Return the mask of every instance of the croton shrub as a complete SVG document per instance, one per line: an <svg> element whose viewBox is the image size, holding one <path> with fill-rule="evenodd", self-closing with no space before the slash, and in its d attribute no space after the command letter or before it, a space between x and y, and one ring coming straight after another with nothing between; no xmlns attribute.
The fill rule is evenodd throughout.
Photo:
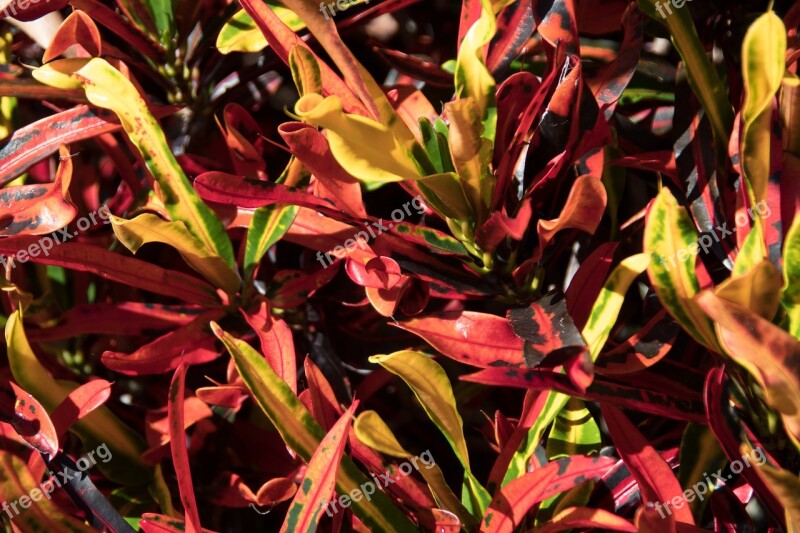
<svg viewBox="0 0 800 533"><path fill-rule="evenodd" d="M213 531L550 532L566 530L654 531L797 531L800 524L800 116L800 3L786 1L582 0L363 0L316 4L314 0L2 0L0 4L0 258L5 351L0 369L0 516L6 531Z"/></svg>

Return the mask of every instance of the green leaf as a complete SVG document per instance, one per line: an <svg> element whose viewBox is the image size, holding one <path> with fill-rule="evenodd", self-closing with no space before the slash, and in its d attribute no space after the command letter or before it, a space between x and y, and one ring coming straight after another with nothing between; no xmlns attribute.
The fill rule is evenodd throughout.
<svg viewBox="0 0 800 533"><path fill-rule="evenodd" d="M161 44L168 49L172 47L171 44L173 39L176 35L176 25L174 12L175 10L175 0L142 0L149 10L152 15Z"/></svg>
<svg viewBox="0 0 800 533"><path fill-rule="evenodd" d="M555 420L547 440L546 449L547 457L551 460L572 455L588 455L594 452L599 452L601 443L600 429L582 400L575 398L571 398L558 415Z"/></svg>
<svg viewBox="0 0 800 533"><path fill-rule="evenodd" d="M125 76L103 59L67 59L52 62L33 71L34 78L47 85L65 88L84 88L90 102L99 107L112 110L119 118L123 128L140 152L148 169L156 180L157 189L171 219L183 221L189 230L193 234L225 261L231 269L236 269L232 245L224 226L214 213L199 197L172 153L163 132L136 88Z"/></svg>
<svg viewBox="0 0 800 533"><path fill-rule="evenodd" d="M268 250L284 236L291 226L299 210L298 206L283 206L275 204L256 209L248 229L245 249L244 266L245 278L249 280L252 276L261 260Z"/></svg>

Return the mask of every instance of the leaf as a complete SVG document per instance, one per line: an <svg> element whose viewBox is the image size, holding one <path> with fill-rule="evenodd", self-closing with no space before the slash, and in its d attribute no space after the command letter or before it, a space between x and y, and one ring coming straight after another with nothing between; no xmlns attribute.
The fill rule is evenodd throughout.
<svg viewBox="0 0 800 533"><path fill-rule="evenodd" d="M485 126L481 124L480 109L475 98L463 98L444 104L444 111L449 121L448 137L451 159L457 173L459 181L470 206L476 224L481 224L486 218L494 189L494 176L489 170L492 154L492 145L493 131L489 138L481 135Z"/></svg>
<svg viewBox="0 0 800 533"><path fill-rule="evenodd" d="M375 84L368 73L362 68L349 49L340 38L334 21L326 15L324 17L318 6L313 0L285 0L281 3L287 8L293 11L306 25L311 33L316 39L343 75L344 80L349 88L360 100L374 119L387 118L381 116L377 106L373 99L375 95L371 93L367 85L370 80L374 86ZM258 0L240 0L242 6L246 9Z"/></svg>
<svg viewBox="0 0 800 533"><path fill-rule="evenodd" d="M636 479L645 505L671 501L675 497L683 498L683 490L668 464L623 413L615 407L604 403L601 407L610 435L618 453ZM694 525L690 506L684 505L680 507L674 505L667 520Z"/></svg>
<svg viewBox="0 0 800 533"><path fill-rule="evenodd" d="M622 261L613 271L607 280L593 306L586 325L582 331L582 335L589 349L592 359L596 360L610 334L623 303L625 295L634 281L650 264L650 257L646 254L638 254L629 257Z"/></svg>
<svg viewBox="0 0 800 533"><path fill-rule="evenodd" d="M42 17L49 13L63 9L69 2L69 0L59 0L45 1L40 3L28 2L24 0L11 0L0 13L0 19L10 16L19 21L28 22L33 21Z"/></svg>
<svg viewBox="0 0 800 533"><path fill-rule="evenodd" d="M262 352L272 368L289 386L294 394L297 390L297 382L295 349L291 330L283 320L271 313L269 304L266 299L258 298L258 308L250 312L242 310L242 314L249 325L256 333L259 339Z"/></svg>
<svg viewBox="0 0 800 533"><path fill-rule="evenodd" d="M447 311L395 323L394 325L421 337L442 354L462 363L483 368L499 365L506 366L519 366L523 364L523 340L515 334L513 329L507 320L498 316L470 311Z"/></svg>
<svg viewBox="0 0 800 533"><path fill-rule="evenodd" d="M139 53L154 61L164 61L166 52L162 45L149 38L141 28L120 13L96 0L70 0L70 4L73 8L84 11L96 22L106 27L113 34L117 36Z"/></svg>
<svg viewBox="0 0 800 533"><path fill-rule="evenodd" d="M40 499L30 502L30 507L13 516L13 525L21 531L46 531L54 533L89 533L96 530L67 514L62 512L60 507L50 500L49 496L42 499L40 490ZM0 450L0 498L5 502L18 502L19 498L31 495L33 490L38 490L40 486L24 462L6 450ZM55 490L52 481L48 488ZM7 515L11 517L10 507Z"/></svg>
<svg viewBox="0 0 800 533"><path fill-rule="evenodd" d="M781 289L780 276L777 268L768 260L763 260L743 275L729 277L715 289L715 294L723 299L739 305L750 310L766 319L771 320L775 315L779 306L779 298Z"/></svg>
<svg viewBox="0 0 800 533"><path fill-rule="evenodd" d="M644 240L644 251L654 257L647 269L652 285L664 306L669 312L694 339L710 349L720 351L710 322L693 299L700 287L695 273L695 257L699 251L698 235L687 213L677 202L668 189L664 187L649 208L646 221Z"/></svg>
<svg viewBox="0 0 800 533"><path fill-rule="evenodd" d="M541 298L527 307L512 309L508 311L508 320L514 331L515 335L525 340L524 347L525 364L529 367L535 367L551 352L564 346L577 345L583 345L584 341L568 313L564 296L557 293L552 293Z"/></svg>
<svg viewBox="0 0 800 533"><path fill-rule="evenodd" d="M105 442L113 455L114 461L97 465L110 481L127 486L135 486L149 482L152 477L152 471L139 459L145 448L141 437L120 421L107 407L103 406L73 425L69 430L81 439L86 449L95 449ZM8 347L9 365L16 381L26 390L30 392L43 406L51 412L67 398L72 389L67 382L56 382L38 361L28 342L23 328L21 312L18 310L9 317L5 330L6 342Z"/></svg>
<svg viewBox="0 0 800 533"><path fill-rule="evenodd" d="M62 145L59 151L61 159L53 184L42 184L7 187L0 191L0 236L31 235L45 235L64 227L72 221L77 213L77 209L71 202L68 190L72 177L72 164L68 147Z"/></svg>
<svg viewBox="0 0 800 533"><path fill-rule="evenodd" d="M219 320L224 314L223 310L213 309L203 313L184 326L180 326L148 343L143 344L130 354L108 350L103 353L101 359L104 365L111 370L127 375L137 376L170 372L182 363L189 365L201 364L217 359L220 355L208 325L210 320Z"/></svg>
<svg viewBox="0 0 800 533"><path fill-rule="evenodd" d="M1 403L6 404L8 400L14 400L13 408L4 406L0 415L0 419L10 424L20 437L44 457L53 458L59 451L59 436L47 412L36 399L13 382L8 382L10 389L0 386L0 394L8 396Z"/></svg>
<svg viewBox="0 0 800 533"><path fill-rule="evenodd" d="M577 229L593 235L598 227L605 211L607 199L607 194L602 182L598 178L588 175L584 175L577 178L572 186L568 197L558 217L552 220L538 220L537 225L537 232L539 240L539 245L532 257L537 261L541 259L544 250L551 242L557 233L566 229Z"/></svg>
<svg viewBox="0 0 800 533"><path fill-rule="evenodd" d="M772 105L776 94L781 85L785 73L786 29L780 18L770 10L760 16L748 29L742 45L742 63L743 81L745 96L742 104L741 115L743 126L741 154L742 170L750 189L752 205L766 200L767 184L770 174L770 146Z"/></svg>
<svg viewBox="0 0 800 533"><path fill-rule="evenodd" d="M255 275L260 262L269 249L283 237L291 226L298 212L299 207L291 205L272 205L256 209L248 230L245 250L244 265L245 278L249 280Z"/></svg>
<svg viewBox="0 0 800 533"><path fill-rule="evenodd" d="M338 469L347 442L351 419L358 404L356 400L351 406L339 419L321 441L308 464L305 476L287 512L286 517L281 527L281 533L300 531L311 533L315 532L319 523L321 513L328 503L327 498L333 493Z"/></svg>
<svg viewBox="0 0 800 533"><path fill-rule="evenodd" d="M211 322L212 329L231 354L239 373L259 406L276 428L287 445L305 461L309 461L324 436L324 432L288 386L272 369L264 358L243 341L233 338L215 323ZM371 502L353 501L351 507L356 515L369 527L383 530L412 529L413 525L391 502L382 492L378 491L373 496ZM337 477L336 491L342 494L348 494L362 484L369 481L348 456L344 454Z"/></svg>
<svg viewBox="0 0 800 533"><path fill-rule="evenodd" d="M582 454L587 455L600 452L601 438L599 427L582 401L572 397L567 404L557 416L548 437L546 447L547 457L552 460L565 456Z"/></svg>
<svg viewBox="0 0 800 533"><path fill-rule="evenodd" d="M125 131L139 150L149 170L157 182L159 194L171 218L184 222L190 231L233 269L235 265L231 243L223 225L213 212L197 195L177 162L157 121L150 113L146 104L134 85L121 73L103 59L96 58L89 60L60 60L34 70L32 75L43 83L55 86L83 87L90 102L99 107L109 109L116 113Z"/></svg>
<svg viewBox="0 0 800 533"><path fill-rule="evenodd" d="M592 360L596 360L602 349L613 327L623 303L625 295L633 282L648 266L650 259L646 254L638 254L624 259L613 271L606 281L598 297L595 301L586 324L581 333ZM569 396L558 391L549 391L544 402L543 412L529 430L526 438L512 458L508 469L503 480L503 486L526 471L528 462L533 455L544 432L569 400Z"/></svg>
<svg viewBox="0 0 800 533"><path fill-rule="evenodd" d="M177 250L189 266L201 274L216 287L223 289L231 297L238 292L241 282L237 273L229 267L227 263L205 244L191 233L181 221L169 222L163 220L154 214L144 213L131 220L126 220L111 215L112 226L115 234L123 245L135 254L142 245L149 243L162 243L172 247Z"/></svg>
<svg viewBox="0 0 800 533"><path fill-rule="evenodd" d="M716 69L708 57L696 30L689 9L675 9L667 16L656 15L655 8L660 4L659 0L638 0L639 7L653 19L665 24L669 29L674 44L686 67L689 84L709 117L714 133L717 155L725 154L733 125L733 111L727 93L726 86L722 81Z"/></svg>
<svg viewBox="0 0 800 533"><path fill-rule="evenodd" d="M23 173L29 167L59 150L60 145L74 143L106 133L117 131L123 127L117 122L114 114L102 109L94 111L87 105L79 105L71 109L53 114L29 125L17 129L0 151L0 185L5 185ZM156 117L161 117L172 112L172 108L162 107L152 111ZM37 83L40 87L50 88Z"/></svg>
<svg viewBox="0 0 800 533"><path fill-rule="evenodd" d="M143 533L182 533L186 531L187 525L184 521L170 516L161 515L153 513L144 513L139 524ZM201 533L216 533L212 530L203 528Z"/></svg>
<svg viewBox="0 0 800 533"><path fill-rule="evenodd" d="M368 185L375 185L388 182L420 179L422 175L414 156L415 139L409 132L407 136L398 137L394 129L368 118L343 112L341 101L338 96L323 97L318 94L307 94L297 101L294 111L298 118L315 126L326 128L331 151L339 164L355 177Z"/></svg>
<svg viewBox="0 0 800 533"><path fill-rule="evenodd" d="M471 474L468 452L463 432L463 423L457 408L450 381L440 365L422 353L408 350L385 355L374 355L369 358L370 362L379 364L389 371L403 379L412 390L427 414L445 436L465 469L466 480L471 494L474 512L483 513L490 496Z"/></svg>
<svg viewBox="0 0 800 533"><path fill-rule="evenodd" d="M78 243L63 243L49 250L49 255L30 256L30 262L62 267L81 272L89 272L104 278L156 293L174 297L190 303L211 306L219 305L219 300L212 287L202 280L174 270L168 270L137 259L123 256L94 245ZM0 240L0 254L15 255L21 250L28 249L31 245L40 243L44 240L26 236L21 236Z"/></svg>
<svg viewBox="0 0 800 533"><path fill-rule="evenodd" d="M99 57L102 53L102 39L98 29L93 20L84 11L74 10L61 24L46 50L41 63L46 63L58 57L71 47L77 45L92 57Z"/></svg>
<svg viewBox="0 0 800 533"><path fill-rule="evenodd" d="M463 422L458 412L449 379L441 366L430 358L419 352L409 351L401 351L386 355L375 355L370 357L370 362L379 364L387 370L400 377L407 383L429 416L445 436L465 468L469 469L469 458L465 440L463 434Z"/></svg>
<svg viewBox="0 0 800 533"><path fill-rule="evenodd" d="M169 47L177 32L174 13L176 0L142 0L142 2L148 9L151 15L157 31L157 35L164 46Z"/></svg>
<svg viewBox="0 0 800 533"><path fill-rule="evenodd" d="M371 115L365 106L356 95L328 65L320 59L298 35L293 31L262 1L243 1L242 6L251 17L269 42L272 49L285 64L289 65L289 56L291 49L295 46L301 46L310 52L317 62L319 67L323 85L327 90L329 94L336 95L341 98L344 109L349 112L358 114L366 117Z"/></svg>
<svg viewBox="0 0 800 533"><path fill-rule="evenodd" d="M226 55L235 52L259 52L268 46L267 40L250 15L244 10L240 10L227 21L217 36L216 45L217 50ZM277 17L293 31L297 32L305 28L305 25L294 12L279 5L273 4L267 4Z"/></svg>
<svg viewBox="0 0 800 533"><path fill-rule="evenodd" d="M186 367L182 362L177 368L173 376L170 386L168 406L169 429L171 454L177 478L180 496L187 518L187 530L190 533L201 531L199 515L194 493L187 449L184 421L184 404Z"/></svg>
<svg viewBox="0 0 800 533"><path fill-rule="evenodd" d="M322 94L323 90L322 82L322 78L319 66L312 52L307 49L300 46L293 46L290 51L288 61L294 83L297 88L300 97L315 93Z"/></svg>
<svg viewBox="0 0 800 533"><path fill-rule="evenodd" d="M371 448L391 456L404 459L412 459L412 454L405 450L397 440L391 430L375 411L368 410L359 415L354 424L354 431L357 438ZM438 502L443 508L452 512L469 528L476 528L478 523L475 517L470 514L447 484L443 473L437 464L433 463L423 468L418 468Z"/></svg>
<svg viewBox="0 0 800 533"><path fill-rule="evenodd" d="M788 320L788 331L796 338L800 339L800 285L794 281L800 279L800 217L795 216L791 226L786 234L783 252L783 272L784 286L780 295L781 303L787 314Z"/></svg>
<svg viewBox="0 0 800 533"><path fill-rule="evenodd" d="M638 531L636 527L628 521L606 510L583 507L569 507L559 512L549 520L535 529L535 533L554 533L575 528L597 528L608 531L620 531L634 533Z"/></svg>
<svg viewBox="0 0 800 533"><path fill-rule="evenodd" d="M696 300L699 306L715 321L717 334L724 351L736 362L741 365L754 377L764 390L766 402L782 416L788 434L796 446L800 446L800 372L800 341L767 320L740 306L723 300L711 292L707 291L700 294Z"/></svg>
<svg viewBox="0 0 800 533"><path fill-rule="evenodd" d="M508 483L495 495L483 518L480 531L484 533L511 533L516 526L520 525L525 514L535 505L549 498L574 487L590 479L597 479L617 462L614 458L597 456L592 457L572 456L551 462Z"/></svg>
<svg viewBox="0 0 800 533"><path fill-rule="evenodd" d="M483 131L479 133L483 138L493 141L495 137L497 118L495 94L495 82L484 61L484 46L490 42L496 31L496 25L495 14L492 3L487 0L480 0L480 18L469 28L460 44L455 69L455 76L456 98L471 98L474 102L480 119L483 124Z"/></svg>
<svg viewBox="0 0 800 533"><path fill-rule="evenodd" d="M110 396L112 383L98 378L87 382L70 392L66 399L53 410L51 418L59 439L63 437L74 423L83 418L104 404Z"/></svg>
<svg viewBox="0 0 800 533"><path fill-rule="evenodd" d="M790 533L796 533L800 519L800 501L798 501L798 494L800 490L800 481L797 476L792 471L769 465L765 462L760 464L756 462L755 469L758 474L769 486L769 490L775 494L784 507L786 531ZM742 449L745 449L747 454L751 454L753 450L747 445L742 445Z"/></svg>

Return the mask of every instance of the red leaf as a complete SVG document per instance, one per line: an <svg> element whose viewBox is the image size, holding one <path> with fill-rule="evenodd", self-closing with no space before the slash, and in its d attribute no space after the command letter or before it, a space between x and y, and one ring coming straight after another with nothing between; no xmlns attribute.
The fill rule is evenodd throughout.
<svg viewBox="0 0 800 533"><path fill-rule="evenodd" d="M462 528L461 523L457 516L453 513L443 509L431 509L434 520L434 530L437 533L460 533Z"/></svg>
<svg viewBox="0 0 800 533"><path fill-rule="evenodd" d="M57 435L61 440L73 423L81 419L105 403L110 396L112 383L102 379L93 379L73 390L63 402L56 407L51 416Z"/></svg>
<svg viewBox="0 0 800 533"><path fill-rule="evenodd" d="M59 449L59 441L57 432L47 412L35 398L11 381L7 382L8 388L4 385L0 385L0 420L9 423L23 440L42 454L51 458L55 456Z"/></svg>
<svg viewBox="0 0 800 533"><path fill-rule="evenodd" d="M606 205L606 191L600 179L589 175L583 175L576 179L571 189L567 200L558 218L551 220L539 220L537 226L539 245L530 260L539 261L545 248L549 245L555 234L565 229L577 229L594 235L604 213Z"/></svg>
<svg viewBox="0 0 800 533"><path fill-rule="evenodd" d="M171 440L171 454L177 478L180 496L186 515L186 533L200 533L201 527L198 510L195 499L189 463L184 425L184 398L186 367L182 362L177 368L173 377L170 387L168 406L169 432Z"/></svg>
<svg viewBox="0 0 800 533"><path fill-rule="evenodd" d="M323 429L328 430L332 427L337 419L341 415L342 410L328 381L314 362L307 356L304 362L305 375L311 400L311 413Z"/></svg>
<svg viewBox="0 0 800 533"><path fill-rule="evenodd" d="M128 375L141 375L166 373L176 368L183 363L190 365L206 363L219 357L221 353L215 347L216 337L210 333L209 321L218 320L225 314L223 310L211 310L197 317L190 323L164 335L149 343L145 344L129 355L119 352L107 351L102 354L102 363L110 369Z"/></svg>
<svg viewBox="0 0 800 533"><path fill-rule="evenodd" d="M628 467L638 483L644 503L654 505L669 501L674 497L683 498L683 491L671 468L647 440L619 409L609 404L602 404L601 409L611 437L621 458ZM679 508L672 506L673 513L666 517L665 528L673 521L694 525L691 509L687 504Z"/></svg>
<svg viewBox="0 0 800 533"><path fill-rule="evenodd" d="M148 331L164 330L188 324L201 312L202 308L191 306L152 304L133 302L121 302L117 303L99 303L74 306L63 314L58 325L45 328L26 328L26 333L30 341L45 342L70 338L88 334L117 335L141 335Z"/></svg>
<svg viewBox="0 0 800 533"><path fill-rule="evenodd" d="M115 11L96 0L69 0L72 7L86 12L93 20L109 29L114 34L127 43L130 47L156 61L160 60L165 54L164 48L158 43L147 37L139 27Z"/></svg>
<svg viewBox="0 0 800 533"><path fill-rule="evenodd" d="M567 309L577 328L582 331L587 321L594 303L602 288L606 278L611 269L614 253L619 243L605 243L597 247L582 263L570 282L566 292Z"/></svg>
<svg viewBox="0 0 800 533"><path fill-rule="evenodd" d="M83 11L75 10L65 19L56 32L41 61L46 63L56 58L73 46L79 46L87 57L100 57L102 53L102 39L98 29L93 20Z"/></svg>
<svg viewBox="0 0 800 533"><path fill-rule="evenodd" d="M256 333L259 338L262 353L276 373L288 384L292 391L296 393L297 389L296 362L294 343L291 330L283 320L271 314L267 299L259 298L257 310L251 312L242 310L242 314L249 325Z"/></svg>
<svg viewBox="0 0 800 533"><path fill-rule="evenodd" d="M297 122L289 122L279 125L278 131L293 153L316 178L323 188L321 196L332 199L335 205L350 215L359 218L366 218L366 212L363 204L360 183L352 176L336 161L331 152L326 138L314 126Z"/></svg>
<svg viewBox="0 0 800 533"><path fill-rule="evenodd" d="M60 150L61 160L53 183L8 187L0 191L0 236L31 235L45 235L64 227L71 222L77 213L77 210L70 200L68 190L72 175L72 164L68 146L61 145Z"/></svg>
<svg viewBox="0 0 800 533"><path fill-rule="evenodd" d="M31 257L30 262L58 266L77 271L93 273L101 277L159 294L170 296L192 303L208 306L219 306L219 299L213 287L201 279L176 271L165 269L138 259L124 256L94 245L79 243L62 243L50 250L48 256ZM19 236L0 240L0 255L15 255L34 244L39 244L41 240L31 236Z"/></svg>
<svg viewBox="0 0 800 533"><path fill-rule="evenodd" d="M611 457L595 456L591 457L581 456L570 456L552 462L508 483L494 497L482 520L481 533L511 533L513 529L521 523L524 516L533 506L551 497L573 488L590 479L597 479L617 462Z"/></svg>
<svg viewBox="0 0 800 533"><path fill-rule="evenodd" d="M419 336L444 355L465 364L486 368L493 366L521 366L523 362L523 340L516 336L511 326L506 319L493 315L469 311L449 311L441 313L415 318L394 325Z"/></svg>
<svg viewBox="0 0 800 533"><path fill-rule="evenodd" d="M355 401L351 406L339 419L321 441L317 449L309 461L306 475L287 512L285 520L281 528L281 533L288 532L301 532L313 533L316 529L322 512L327 504L327 500L334 491L337 473L348 438L351 418L359 402Z"/></svg>
<svg viewBox="0 0 800 533"><path fill-rule="evenodd" d="M511 309L507 314L508 320L517 336L525 340L524 347L524 357L526 365L530 367L535 367L551 352L564 346L575 345L581 346L585 345L583 338L567 312L566 301L562 294L553 293L545 296L527 307Z"/></svg>

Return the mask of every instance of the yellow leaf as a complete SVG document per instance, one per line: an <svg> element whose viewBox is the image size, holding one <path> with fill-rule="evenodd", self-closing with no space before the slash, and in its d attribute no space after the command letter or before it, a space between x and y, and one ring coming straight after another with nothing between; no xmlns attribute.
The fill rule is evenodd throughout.
<svg viewBox="0 0 800 533"><path fill-rule="evenodd" d="M779 296L781 288L781 279L778 270L771 262L764 260L759 263L748 272L740 276L734 276L726 280L715 289L715 293L721 298L749 309L764 318L770 320L774 317L779 305Z"/></svg>
<svg viewBox="0 0 800 533"><path fill-rule="evenodd" d="M336 96L323 97L318 94L307 94L296 103L295 114L302 120L318 127L326 128L331 151L338 162L352 175L367 184L419 179L422 174L412 154L415 140L409 131L408 138L401 138L393 134L390 127L365 117L345 113L342 109L341 100Z"/></svg>
<svg viewBox="0 0 800 533"><path fill-rule="evenodd" d="M145 213L131 220L127 220L111 216L113 230L120 242L135 254L144 243L163 243L176 249L181 255L188 265L201 274L216 287L223 289L228 295L235 295L239 289L241 281L237 273L232 270L225 262L196 237L188 231L184 223L180 221L168 222L153 214Z"/></svg>

